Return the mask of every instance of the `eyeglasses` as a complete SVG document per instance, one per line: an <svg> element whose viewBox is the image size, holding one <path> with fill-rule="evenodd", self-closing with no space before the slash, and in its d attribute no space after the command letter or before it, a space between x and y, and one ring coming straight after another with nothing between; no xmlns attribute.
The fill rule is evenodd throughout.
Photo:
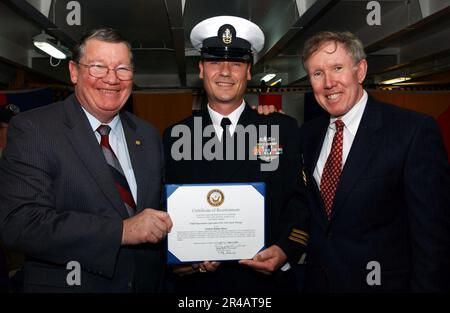
<svg viewBox="0 0 450 313"><path fill-rule="evenodd" d="M78 62L78 64L87 67L90 75L96 78L103 78L107 76L110 70L116 71L115 72L115 73L118 79L123 81L132 80L133 76L133 69L132 67L122 66L112 69L102 65L94 64L85 64Z"/></svg>

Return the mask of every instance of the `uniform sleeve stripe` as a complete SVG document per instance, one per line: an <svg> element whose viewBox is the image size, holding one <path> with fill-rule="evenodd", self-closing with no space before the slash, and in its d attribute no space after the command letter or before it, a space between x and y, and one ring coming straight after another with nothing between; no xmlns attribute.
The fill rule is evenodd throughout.
<svg viewBox="0 0 450 313"><path fill-rule="evenodd" d="M307 246L307 242L303 240L290 236L288 238L293 241L297 242L305 246Z"/></svg>
<svg viewBox="0 0 450 313"><path fill-rule="evenodd" d="M309 236L306 232L293 228L292 231L293 233L297 233L305 236L309 238Z"/></svg>
<svg viewBox="0 0 450 313"><path fill-rule="evenodd" d="M309 238L303 235L298 234L294 233L291 233L290 236L295 237L299 239L301 239L307 241L309 240Z"/></svg>

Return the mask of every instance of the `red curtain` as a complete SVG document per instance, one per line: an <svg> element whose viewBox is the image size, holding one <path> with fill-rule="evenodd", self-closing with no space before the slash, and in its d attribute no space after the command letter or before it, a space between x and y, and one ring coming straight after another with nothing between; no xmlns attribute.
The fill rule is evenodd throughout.
<svg viewBox="0 0 450 313"><path fill-rule="evenodd" d="M282 108L282 95L280 94L260 94L259 97L259 105L274 105L277 110L281 110Z"/></svg>
<svg viewBox="0 0 450 313"><path fill-rule="evenodd" d="M7 104L6 101L6 95L2 93L0 93L0 106L6 105Z"/></svg>

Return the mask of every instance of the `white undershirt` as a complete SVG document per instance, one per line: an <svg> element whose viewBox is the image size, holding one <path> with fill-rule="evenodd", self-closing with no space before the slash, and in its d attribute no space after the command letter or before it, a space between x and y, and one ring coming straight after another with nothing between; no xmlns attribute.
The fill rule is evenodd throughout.
<svg viewBox="0 0 450 313"><path fill-rule="evenodd" d="M219 139L221 140L223 131L221 125L222 118L226 117L230 119L231 124L229 126L230 134L233 135L240 117L245 108L245 101L243 100L240 106L227 116L225 116L215 111L211 108L209 104L207 106L208 111L210 116L216 133Z"/></svg>

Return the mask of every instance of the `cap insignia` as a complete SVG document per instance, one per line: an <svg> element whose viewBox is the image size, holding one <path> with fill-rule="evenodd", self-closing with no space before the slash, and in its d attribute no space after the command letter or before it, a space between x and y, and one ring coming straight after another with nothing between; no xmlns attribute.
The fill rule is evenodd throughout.
<svg viewBox="0 0 450 313"><path fill-rule="evenodd" d="M228 28L226 28L223 33L222 35L222 39L223 43L228 44L230 44L232 41L232 33L230 29Z"/></svg>

